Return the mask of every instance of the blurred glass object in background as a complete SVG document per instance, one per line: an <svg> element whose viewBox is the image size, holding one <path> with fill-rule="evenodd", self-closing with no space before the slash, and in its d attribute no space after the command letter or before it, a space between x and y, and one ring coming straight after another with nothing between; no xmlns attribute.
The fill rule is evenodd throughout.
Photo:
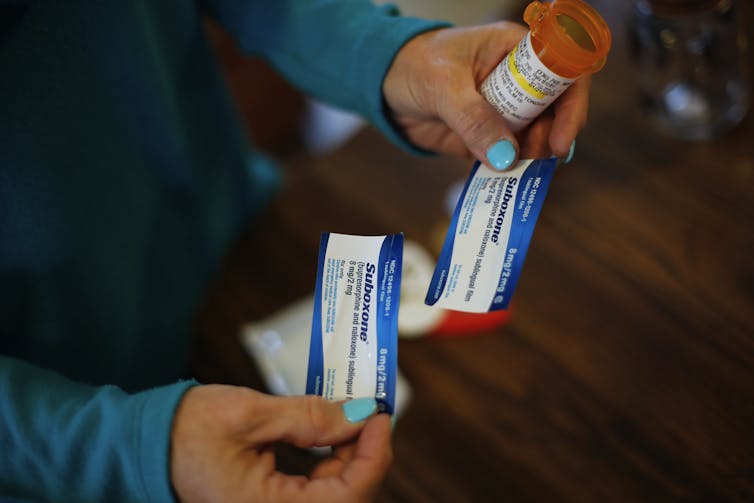
<svg viewBox="0 0 754 503"><path fill-rule="evenodd" d="M673 137L689 140L711 139L718 137L731 129L745 117L749 104L748 48L741 3L734 0L634 0L630 31L631 51L641 103L648 111L653 123L663 132Z"/></svg>

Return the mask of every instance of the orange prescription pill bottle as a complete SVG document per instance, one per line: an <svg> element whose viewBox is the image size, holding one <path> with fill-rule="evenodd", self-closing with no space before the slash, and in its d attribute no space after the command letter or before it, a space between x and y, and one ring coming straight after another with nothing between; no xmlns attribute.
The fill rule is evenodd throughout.
<svg viewBox="0 0 754 503"><path fill-rule="evenodd" d="M480 90L486 99L505 117L513 132L521 131L532 121L580 76L596 72L602 68L611 45L611 36L609 28L598 12L582 0L554 0L550 2L534 1L528 5L524 13L524 19L531 29L514 50L505 57L483 82Z"/></svg>

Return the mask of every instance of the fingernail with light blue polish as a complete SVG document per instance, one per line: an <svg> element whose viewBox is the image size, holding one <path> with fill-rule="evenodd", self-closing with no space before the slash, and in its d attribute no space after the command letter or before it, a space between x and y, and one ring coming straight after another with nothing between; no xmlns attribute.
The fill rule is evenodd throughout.
<svg viewBox="0 0 754 503"><path fill-rule="evenodd" d="M507 140L501 140L487 150L487 159L494 168L501 171L510 167L516 157L516 153L512 143Z"/></svg>
<svg viewBox="0 0 754 503"><path fill-rule="evenodd" d="M348 421L352 423L363 421L375 413L377 409L377 404L374 398L367 397L363 398L352 399L342 404L342 408L345 416Z"/></svg>
<svg viewBox="0 0 754 503"><path fill-rule="evenodd" d="M568 154L566 158L563 162L566 164L570 163L573 158L575 150L576 141L574 140L573 140L570 147Z"/></svg>

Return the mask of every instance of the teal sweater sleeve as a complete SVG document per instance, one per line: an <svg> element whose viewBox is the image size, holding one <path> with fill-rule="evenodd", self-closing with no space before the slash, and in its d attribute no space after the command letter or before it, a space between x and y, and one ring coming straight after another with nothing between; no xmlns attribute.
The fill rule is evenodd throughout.
<svg viewBox="0 0 754 503"><path fill-rule="evenodd" d="M10 303L0 308L0 348L19 359L0 357L0 497L23 501L173 501L169 477L169 438L175 408L192 380L130 394L112 386L91 387L23 362L29 360L86 382L127 384L139 390L148 382L173 382L190 312L210 272L252 208L260 204L262 184L243 168L249 153L203 43L193 2L169 2L31 2L12 23L0 15L0 109L0 205L12 211L0 212L0 298ZM398 17L393 7L375 7L363 0L206 1L204 7L233 32L246 51L264 56L301 89L322 100L363 115L396 142L408 147L386 117L381 82L397 51L410 37L445 23Z"/></svg>
<svg viewBox="0 0 754 503"><path fill-rule="evenodd" d="M447 22L399 16L398 8L389 4L377 7L366 0L304 0L240 2L232 0L215 0L205 2L209 12L234 35L243 49L266 58L290 81L307 94L325 102L356 113L364 117L395 143L416 153L422 152L408 143L390 120L382 94L383 80L397 52L411 38L426 31L448 26Z"/></svg>
<svg viewBox="0 0 754 503"><path fill-rule="evenodd" d="M20 361L0 356L0 437L0 499L8 497L24 501L97 502L168 502L174 500L169 477L169 440L174 411L184 392L196 382L186 381L130 395L113 386L94 387L73 382L57 374L37 368Z"/></svg>

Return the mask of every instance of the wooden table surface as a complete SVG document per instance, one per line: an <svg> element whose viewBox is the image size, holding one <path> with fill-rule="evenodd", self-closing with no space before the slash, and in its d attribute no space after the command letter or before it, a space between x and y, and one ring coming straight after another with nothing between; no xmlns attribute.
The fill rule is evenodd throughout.
<svg viewBox="0 0 754 503"><path fill-rule="evenodd" d="M394 433L395 460L377 500L383 502L678 500L754 500L754 113L724 139L690 144L657 135L636 103L620 16L608 17L617 39L609 63L594 81L589 124L579 137L574 162L555 173L514 298L510 324L468 337L401 339L398 362L414 393ZM444 158L414 158L391 145L368 128L338 151L316 159L301 153L287 157L288 183L279 200L248 228L225 262L197 316L198 341L193 373L205 382L224 382L264 389L260 376L239 342L239 328L313 291L319 234L322 230L368 235L398 232L435 252L438 232L444 225L443 197L449 186L465 177L470 163ZM314 458L308 453L282 448L278 454L283 467L302 471Z"/></svg>

